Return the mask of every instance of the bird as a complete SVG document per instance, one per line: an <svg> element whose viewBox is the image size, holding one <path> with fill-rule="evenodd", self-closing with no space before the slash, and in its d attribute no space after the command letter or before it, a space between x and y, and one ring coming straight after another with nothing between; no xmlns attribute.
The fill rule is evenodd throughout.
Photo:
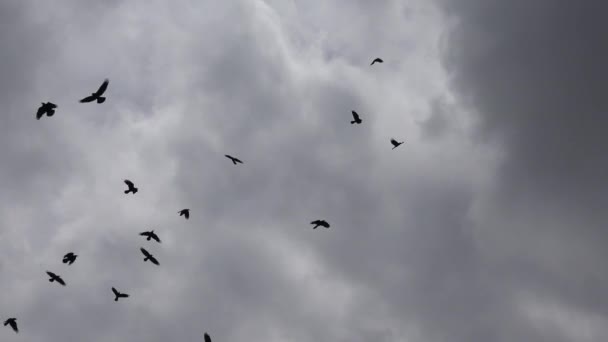
<svg viewBox="0 0 608 342"><path fill-rule="evenodd" d="M46 271L46 272L49 276L50 277L49 282L53 282L55 281L64 286L66 286L66 284L63 279L59 276L50 271Z"/></svg>
<svg viewBox="0 0 608 342"><path fill-rule="evenodd" d="M375 58L370 65L370 66L376 63L383 63L383 60L380 58Z"/></svg>
<svg viewBox="0 0 608 342"><path fill-rule="evenodd" d="M126 194L127 194L130 192L134 194L138 192L138 188L135 187L133 182L127 179L125 179L124 182L128 187L128 189L123 192Z"/></svg>
<svg viewBox="0 0 608 342"><path fill-rule="evenodd" d="M183 209L179 211L178 210L179 216L183 216L186 218L184 219L189 219L189 213L190 209Z"/></svg>
<svg viewBox="0 0 608 342"><path fill-rule="evenodd" d="M68 252L63 258L63 263L67 263L69 265L73 264L77 257L73 252Z"/></svg>
<svg viewBox="0 0 608 342"><path fill-rule="evenodd" d="M228 158L231 159L235 166L236 165L238 164L236 163L240 163L242 164L243 162L237 158L233 157L229 155L224 155Z"/></svg>
<svg viewBox="0 0 608 342"><path fill-rule="evenodd" d="M158 265L159 265L159 263L156 258L143 248L140 248L141 252L145 255L144 261L146 261L150 260L153 264Z"/></svg>
<svg viewBox="0 0 608 342"><path fill-rule="evenodd" d="M204 341L207 342L211 342L211 339L209 335L205 332L204 335Z"/></svg>
<svg viewBox="0 0 608 342"><path fill-rule="evenodd" d="M392 138L390 141L393 146L392 150L393 149L394 149L398 147L400 145L404 143L405 142L399 142L396 140Z"/></svg>
<svg viewBox="0 0 608 342"><path fill-rule="evenodd" d="M101 96L102 95L103 95L107 88L109 83L109 79L105 79L104 81L97 91L86 97L80 100L81 103L86 103L90 102L97 101L98 104L105 102L106 98Z"/></svg>
<svg viewBox="0 0 608 342"><path fill-rule="evenodd" d="M36 116L36 119L39 120L45 114L49 117L53 116L55 112L55 108L57 108L56 104L49 102L45 102L47 103L42 102L42 105L38 108Z"/></svg>
<svg viewBox="0 0 608 342"><path fill-rule="evenodd" d="M326 228L329 228L330 226L328 222L324 220L315 220L310 223L316 225L312 228L315 229L319 226L322 226Z"/></svg>
<svg viewBox="0 0 608 342"><path fill-rule="evenodd" d="M9 318L4 322L4 326L10 325L11 328L17 333L18 333L18 327L16 321L18 319L14 318Z"/></svg>
<svg viewBox="0 0 608 342"><path fill-rule="evenodd" d="M354 123L358 124L362 123L362 121L359 116L358 113L353 110L352 112L351 110L354 120L350 122L352 123L350 124L356 124Z"/></svg>
<svg viewBox="0 0 608 342"><path fill-rule="evenodd" d="M148 231L142 232L138 235L145 236L148 238L145 240L149 241L152 239L153 239L159 243L161 242L161 241L157 235L157 234L154 233L154 230L150 230L152 231Z"/></svg>
<svg viewBox="0 0 608 342"><path fill-rule="evenodd" d="M115 297L115 301L118 301L119 298L125 298L129 297L129 295L125 293L121 293L113 287L112 288L112 292L114 293Z"/></svg>

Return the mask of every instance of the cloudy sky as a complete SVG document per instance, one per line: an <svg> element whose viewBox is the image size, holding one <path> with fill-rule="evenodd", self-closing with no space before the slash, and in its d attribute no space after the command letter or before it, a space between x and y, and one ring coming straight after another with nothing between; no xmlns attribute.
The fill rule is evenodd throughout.
<svg viewBox="0 0 608 342"><path fill-rule="evenodd" d="M72 341L201 341L205 330L216 341L457 342L566 341L599 342L608 339L607 259L608 177L606 80L608 76L605 16L608 6L599 2L502 0L249 0L13 1L0 1L0 319L17 316L20 333L0 326L0 340L37 342ZM78 100L96 90L105 77L111 79L105 104L78 104ZM34 119L39 104L50 100L59 105L55 116ZM143 262L139 247L145 247L160 260L160 267ZM46 269L60 274L67 282L66 288L47 282ZM138 233L154 228L163 243L146 242ZM123 178L132 179L139 188L137 195L124 195ZM322 217L332 228L312 230L309 222ZM68 250L80 255L71 267L61 263ZM114 303L111 286L132 296ZM364 124L351 126L351 109L361 114ZM176 215L181 208L192 208L190 221ZM245 164L234 166L223 154L238 156ZM390 137L406 142L392 151ZM368 65L374 57L383 57L384 64Z"/></svg>

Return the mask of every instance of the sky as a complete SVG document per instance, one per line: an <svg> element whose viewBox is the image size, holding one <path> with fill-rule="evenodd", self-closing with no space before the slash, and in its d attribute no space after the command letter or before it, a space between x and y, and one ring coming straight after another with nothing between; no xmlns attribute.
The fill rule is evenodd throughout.
<svg viewBox="0 0 608 342"><path fill-rule="evenodd" d="M204 331L215 341L457 342L564 341L600 342L608 338L608 274L602 262L608 258L606 220L608 155L604 151L608 107L605 101L608 52L603 21L608 5L600 2L497 0L306 0L179 0L37 1L0 1L0 104L0 320L16 316L20 333L0 326L0 341L75 341L202 341ZM77 102L97 89L106 77L110 80L104 104ZM35 120L36 109L46 100L58 104L55 115ZM139 233L153 228L163 243L147 242ZM45 270L60 274L68 286L49 283ZM132 179L140 192L125 196L123 179ZM160 267L143 261L142 246L159 259ZM61 263L62 256L71 250L79 256L72 266ZM311 220L326 219L332 227L312 230ZM111 286L131 296L114 303ZM351 109L361 114L362 125L351 125ZM245 164L233 165L224 155L238 156ZM390 138L406 142L393 151ZM176 213L190 207L189 221ZM385 63L369 65L378 56Z"/></svg>

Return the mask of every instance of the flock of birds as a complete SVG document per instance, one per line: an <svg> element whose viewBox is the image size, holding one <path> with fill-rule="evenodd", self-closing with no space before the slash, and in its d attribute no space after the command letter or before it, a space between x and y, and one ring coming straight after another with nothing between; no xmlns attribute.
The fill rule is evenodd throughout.
<svg viewBox="0 0 608 342"><path fill-rule="evenodd" d="M109 80L105 79L101 86L95 92L79 101L81 103L85 103L96 102L100 104L105 102L106 97L102 96L106 91L109 84ZM51 102L44 103L37 110L36 117L37 121L45 115L52 117L55 113L57 105ZM161 244L161 240L154 230L141 232L139 235L146 237L146 241L153 240ZM140 250L144 256L144 262L149 261L155 265L160 266L159 261L150 253L142 247ZM66 282L58 275L50 271L46 271L51 283L56 282L62 286L66 286ZM132 181L125 179L124 182L128 188L123 192L126 194L136 194L138 189ZM63 264L72 265L78 256L72 252L68 252L62 259ZM17 318L9 318L4 321L4 326L10 326L17 334L19 330L17 323ZM310 223L314 229L319 227L330 228L330 224L326 220L318 219ZM115 297L113 301L117 301L121 298L128 298L129 294L120 292L112 286L111 290ZM361 124L362 120L359 114L355 110L351 111L353 118L350 124ZM186 208L178 211L179 217L183 216L186 220L190 218L190 209ZM244 163L239 159L229 155L224 155L235 165ZM391 138L390 141L394 149L404 143ZM385 62L380 58L376 58L371 62L370 66L375 64ZM210 336L205 331L204 336L205 342L211 342Z"/></svg>

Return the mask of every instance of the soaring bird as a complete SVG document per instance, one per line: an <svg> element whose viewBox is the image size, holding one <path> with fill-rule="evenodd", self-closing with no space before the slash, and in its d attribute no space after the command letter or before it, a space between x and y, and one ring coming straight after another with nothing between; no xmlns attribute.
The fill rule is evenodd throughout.
<svg viewBox="0 0 608 342"><path fill-rule="evenodd" d="M207 342L211 342L211 339L209 335L205 332L204 335L204 341Z"/></svg>
<svg viewBox="0 0 608 342"><path fill-rule="evenodd" d="M45 272L50 276L49 282L53 282L55 281L64 286L66 286L66 284L61 277L57 275L52 272L48 271Z"/></svg>
<svg viewBox="0 0 608 342"><path fill-rule="evenodd" d="M375 58L370 65L370 66L376 63L383 63L383 60L380 58Z"/></svg>
<svg viewBox="0 0 608 342"><path fill-rule="evenodd" d="M38 108L36 116L37 121L38 120L45 114L49 117L53 116L55 112L55 108L57 108L56 104L49 102L45 102L47 103L42 102L42 105Z"/></svg>
<svg viewBox="0 0 608 342"><path fill-rule="evenodd" d="M237 163L241 163L242 164L243 162L237 158L233 157L229 155L224 155L228 158L231 159L234 165L237 165Z"/></svg>
<svg viewBox="0 0 608 342"><path fill-rule="evenodd" d="M91 94L91 95L80 100L81 103L86 103L90 102L97 101L98 104L105 102L106 98L101 96L102 95L103 95L107 88L109 83L109 79L105 79L104 81L97 91Z"/></svg>
<svg viewBox="0 0 608 342"><path fill-rule="evenodd" d="M129 297L129 295L125 293L121 293L113 287L112 288L112 292L114 293L115 297L115 301L118 301L119 298L125 298Z"/></svg>
<svg viewBox="0 0 608 342"><path fill-rule="evenodd" d="M351 121L351 124L356 124L354 123L358 124L362 123L362 121L359 116L358 113L353 110L352 112L351 110L353 117L354 121Z"/></svg>
<svg viewBox="0 0 608 342"><path fill-rule="evenodd" d="M179 216L183 216L186 218L184 219L189 219L189 213L190 209L183 209L178 212L179 214Z"/></svg>
<svg viewBox="0 0 608 342"><path fill-rule="evenodd" d="M153 264L158 265L159 265L159 263L156 258L143 248L140 248L141 251L144 255L145 256L144 261L146 261L150 260Z"/></svg>
<svg viewBox="0 0 608 342"><path fill-rule="evenodd" d="M68 265L74 264L73 263L77 257L73 252L68 252L63 258L63 263L68 263Z"/></svg>
<svg viewBox="0 0 608 342"><path fill-rule="evenodd" d="M322 226L326 228L329 228L330 226L328 222L324 220L315 220L310 223L316 225L312 228L315 229L319 226Z"/></svg>
<svg viewBox="0 0 608 342"><path fill-rule="evenodd" d="M4 326L10 325L11 328L17 333L18 333L18 327L16 322L16 318L9 318L4 322Z"/></svg>
<svg viewBox="0 0 608 342"><path fill-rule="evenodd" d="M398 147L400 145L404 143L405 142L399 142L396 140L392 138L390 141L393 146L392 150L393 149L394 149Z"/></svg>
<svg viewBox="0 0 608 342"><path fill-rule="evenodd" d="M159 243L161 242L161 241L157 235L157 234L154 233L154 230L150 230L152 231L148 231L142 232L138 235L145 236L148 238L145 240L149 241L152 239L153 239Z"/></svg>
<svg viewBox="0 0 608 342"><path fill-rule="evenodd" d="M134 194L138 192L138 188L135 187L133 182L127 179L125 179L124 182L128 187L128 189L123 192L126 194L127 194L130 192Z"/></svg>

